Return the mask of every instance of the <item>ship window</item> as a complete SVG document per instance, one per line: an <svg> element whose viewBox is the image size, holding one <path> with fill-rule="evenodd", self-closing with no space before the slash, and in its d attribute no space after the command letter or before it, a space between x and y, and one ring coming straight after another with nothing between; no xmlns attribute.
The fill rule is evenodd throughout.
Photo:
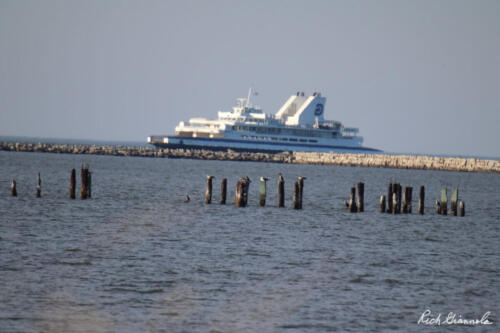
<svg viewBox="0 0 500 333"><path fill-rule="evenodd" d="M298 141L303 142L307 142L307 140L305 139L301 139Z"/></svg>
<svg viewBox="0 0 500 333"><path fill-rule="evenodd" d="M279 139L275 137L271 137L271 140L276 141Z"/></svg>
<svg viewBox="0 0 500 333"><path fill-rule="evenodd" d="M317 140L309 140L309 142L317 143L319 141Z"/></svg>
<svg viewBox="0 0 500 333"><path fill-rule="evenodd" d="M288 141L288 139L286 138L281 138L278 140L283 141Z"/></svg>
<svg viewBox="0 0 500 333"><path fill-rule="evenodd" d="M294 138L291 138L288 140L292 141L297 142L298 140Z"/></svg>

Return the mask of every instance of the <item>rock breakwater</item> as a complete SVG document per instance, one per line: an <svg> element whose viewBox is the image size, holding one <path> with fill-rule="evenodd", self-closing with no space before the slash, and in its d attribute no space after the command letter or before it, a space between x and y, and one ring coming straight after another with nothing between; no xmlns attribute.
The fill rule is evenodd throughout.
<svg viewBox="0 0 500 333"><path fill-rule="evenodd" d="M186 158L208 160L222 160L268 162L280 163L313 164L347 166L377 167L384 168L417 169L438 170L472 172L500 172L500 161L474 158L436 157L428 156L404 155L369 154L321 153L294 152L272 153L255 153L227 151L219 151L184 149L159 149L151 147L117 146L76 145L37 143L0 142L0 150L24 152L39 152L73 154L87 154L121 156L153 157L166 158Z"/></svg>

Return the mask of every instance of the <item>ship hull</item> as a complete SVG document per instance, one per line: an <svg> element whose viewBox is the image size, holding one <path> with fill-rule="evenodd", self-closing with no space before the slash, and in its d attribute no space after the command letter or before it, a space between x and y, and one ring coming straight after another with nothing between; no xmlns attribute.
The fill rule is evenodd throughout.
<svg viewBox="0 0 500 333"><path fill-rule="evenodd" d="M352 146L329 144L309 144L291 143L269 142L220 138L191 138L172 136L165 136L160 140L156 139L149 142L159 148L180 149L196 149L201 150L224 151L231 150L241 152L254 152L277 153L285 151L308 152L325 152L348 153L381 153L382 151L376 149L358 146Z"/></svg>

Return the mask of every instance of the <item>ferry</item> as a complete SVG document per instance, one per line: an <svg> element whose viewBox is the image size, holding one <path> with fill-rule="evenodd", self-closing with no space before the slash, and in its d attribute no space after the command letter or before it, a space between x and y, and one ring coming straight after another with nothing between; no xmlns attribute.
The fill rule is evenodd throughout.
<svg viewBox="0 0 500 333"><path fill-rule="evenodd" d="M217 120L202 118L192 118L186 122L182 120L175 129L175 135L152 135L147 138L147 142L160 148L202 149L220 151L259 152L324 152L357 153L381 153L379 149L362 147L363 138L358 135L359 129L350 127L344 127L339 121L325 120L324 115L326 100L318 91L307 97L303 91L290 96L276 114L266 114L260 107L252 105L250 100L254 92L250 87L247 98L237 98L237 105L233 107L231 111L219 111Z"/></svg>

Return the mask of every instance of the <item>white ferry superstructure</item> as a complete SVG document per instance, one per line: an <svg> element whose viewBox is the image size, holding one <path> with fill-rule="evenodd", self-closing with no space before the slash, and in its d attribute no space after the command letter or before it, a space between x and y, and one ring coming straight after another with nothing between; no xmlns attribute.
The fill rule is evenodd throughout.
<svg viewBox="0 0 500 333"><path fill-rule="evenodd" d="M252 88L250 89L247 98L237 98L237 105L229 112L219 111L217 120L202 118L192 118L186 122L182 121L175 129L175 135L153 135L147 138L147 142L161 148L173 148L244 151L255 152L280 152L285 151L318 152L376 153L382 151L371 148L362 147L363 138L358 135L358 129L344 127L339 121L324 120L324 107L327 99L317 92L308 97L302 92L298 92L287 100L275 115L264 113L261 108L251 105Z"/></svg>

